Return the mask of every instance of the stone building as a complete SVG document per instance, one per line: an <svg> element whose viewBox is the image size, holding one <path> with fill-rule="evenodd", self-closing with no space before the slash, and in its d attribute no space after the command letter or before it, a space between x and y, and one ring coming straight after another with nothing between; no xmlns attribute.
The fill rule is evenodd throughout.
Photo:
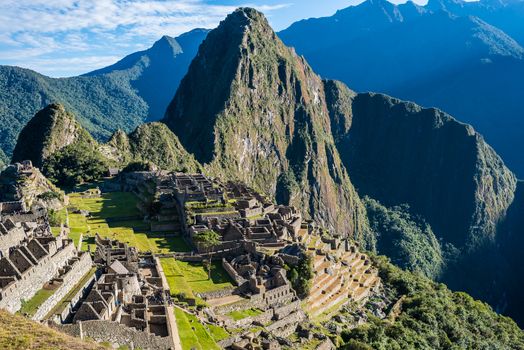
<svg viewBox="0 0 524 350"><path fill-rule="evenodd" d="M128 270L132 272L138 272L138 253L137 249L119 241L106 238L102 238L97 233L95 237L96 249L94 255L94 262L100 264L109 266L113 264L113 262L118 261Z"/></svg>
<svg viewBox="0 0 524 350"><path fill-rule="evenodd" d="M59 237L46 236L48 237L33 237L9 249L9 254L0 259L0 308L6 309L10 312L17 312L21 307L22 301L31 299L50 279L59 274L60 269L64 268L73 257L78 256L72 240L64 240Z"/></svg>
<svg viewBox="0 0 524 350"><path fill-rule="evenodd" d="M136 260L136 271L129 270L125 265L128 261L124 254L117 254L104 261L103 273L71 317L73 324L58 326L61 330L73 335L81 334L99 341L107 341L116 346L131 345L146 349L169 349L173 347L171 325L174 321L170 316L171 312L169 304L169 291L164 289L163 282L158 269L158 260L151 255L144 255ZM96 256L107 256L107 244L99 244L96 249L104 250ZM111 241L111 246L125 247L120 242Z"/></svg>

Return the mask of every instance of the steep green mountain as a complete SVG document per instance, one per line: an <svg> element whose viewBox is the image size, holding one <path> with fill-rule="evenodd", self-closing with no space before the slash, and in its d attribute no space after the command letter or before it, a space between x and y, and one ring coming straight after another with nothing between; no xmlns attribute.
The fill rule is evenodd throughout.
<svg viewBox="0 0 524 350"><path fill-rule="evenodd" d="M65 110L64 106L59 104L50 104L34 116L21 131L19 137L19 141L16 146L13 153L13 162L19 162L25 160L31 160L36 167L42 167L46 159L70 145L75 144L85 143L94 147L95 143L90 134L82 128L73 115Z"/></svg>
<svg viewBox="0 0 524 350"><path fill-rule="evenodd" d="M201 166L181 145L177 138L165 124L156 122L141 125L128 135L121 131L117 131L107 143L98 143L76 120L75 116L66 110L64 106L59 104L51 104L36 114L21 131L14 153L12 161L17 162L25 160L31 160L35 166L42 168L43 174L56 184L70 186L75 184L97 180L104 176L110 166L123 168L130 163L141 162L151 163L163 169L192 172L201 171Z"/></svg>
<svg viewBox="0 0 524 350"><path fill-rule="evenodd" d="M77 116L79 122L99 141L107 140L113 132L119 129L129 132L145 121L158 119L163 115L200 43L206 35L207 30L193 30L174 39L166 36L154 44L152 48L130 55L109 67L77 77L54 79L37 73L31 70L8 66L0 66L0 161L6 161L12 154L20 130L35 113L51 103L60 103Z"/></svg>
<svg viewBox="0 0 524 350"><path fill-rule="evenodd" d="M298 208L304 208L305 214L340 234L353 236L372 247L374 242L368 234L365 210L358 197L342 164L332 136L328 109L323 82L311 69L307 63L279 40L262 14L252 9L242 8L230 15L214 30L210 32L200 48L166 113L164 121L179 138L183 146L212 174L245 182L283 202L295 204Z"/></svg>
<svg viewBox="0 0 524 350"><path fill-rule="evenodd" d="M342 161L346 165L359 192L378 199L387 206L408 203L414 212L426 218L438 237L460 248L473 248L486 239L494 239L497 225L504 216L513 199L516 186L516 178L505 166L501 159L471 126L458 122L450 116L436 109L424 109L412 103L403 102L385 95L366 93L356 95L348 101L345 123L352 124L348 131L334 126L335 137ZM340 84L333 89L348 89ZM337 126L341 121L335 120Z"/></svg>
<svg viewBox="0 0 524 350"><path fill-rule="evenodd" d="M35 166L41 168L45 176L55 183L62 185L71 185L82 182L95 180L103 176L109 165L109 161L98 151L98 144L86 130L78 123L73 115L65 110L64 106L59 104L51 104L36 114L21 131L13 155L12 162L19 162L25 160L31 160Z"/></svg>
<svg viewBox="0 0 524 350"><path fill-rule="evenodd" d="M517 309L511 309L507 306L518 301L511 298L524 280L523 276L514 274L507 268L516 262L509 259L519 253L524 245L522 240L514 239L506 251L500 249L507 235L501 227L509 222L506 214L518 217L513 208L519 208L515 197L517 180L494 151L472 127L461 123L439 110L427 109L380 94L355 94L342 84L328 83L328 96L344 101L331 111L332 129L340 155L359 193L379 200L387 209L375 208L371 213L372 228L378 233L378 251L391 257L396 264L414 270L423 266L442 264L442 273L439 279L455 290L464 290L476 297L487 301L499 311L521 320ZM438 245L426 244L433 241L430 234L421 236L421 229L413 231L413 225L402 220L403 214L395 213L395 206L409 205L408 214L422 217L427 222L438 241ZM387 242L387 237L401 229L401 240ZM402 249L410 249L402 260ZM377 221L375 216L377 212L383 217ZM412 260L417 256L425 258Z"/></svg>
<svg viewBox="0 0 524 350"><path fill-rule="evenodd" d="M304 55L315 71L327 78L341 80L357 91L368 91L381 92L417 103L424 106L434 106L446 111L462 121L472 124L500 154L511 169L520 176L524 176L524 162L519 150L524 148L524 119L519 105L524 91L521 77L524 73L524 10L524 1L482 1L468 2L448 0L432 1L426 6L419 6L409 1L405 4L395 5L385 0L368 0L359 5L346 8L329 17L299 21L278 34L287 45L295 47L298 53Z"/></svg>
<svg viewBox="0 0 524 350"><path fill-rule="evenodd" d="M117 131L106 144L101 146L104 152L108 157L116 160L119 164L123 165L135 162L145 162L152 163L162 169L174 170L186 172L196 172L201 171L201 167L194 157L187 152L181 144L177 137L165 124L157 122L152 122L140 126L128 135L121 131Z"/></svg>

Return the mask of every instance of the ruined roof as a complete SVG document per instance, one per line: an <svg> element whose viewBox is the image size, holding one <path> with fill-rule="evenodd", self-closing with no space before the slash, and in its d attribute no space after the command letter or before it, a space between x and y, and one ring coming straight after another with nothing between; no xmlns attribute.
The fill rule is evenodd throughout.
<svg viewBox="0 0 524 350"><path fill-rule="evenodd" d="M120 261L116 260L109 266L109 269L113 271L115 273L120 275L129 274L129 270L125 267L124 266Z"/></svg>

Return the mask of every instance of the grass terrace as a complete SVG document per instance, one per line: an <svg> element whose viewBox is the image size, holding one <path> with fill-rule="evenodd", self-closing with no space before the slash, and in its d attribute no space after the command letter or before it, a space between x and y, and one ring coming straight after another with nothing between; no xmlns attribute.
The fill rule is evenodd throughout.
<svg viewBox="0 0 524 350"><path fill-rule="evenodd" d="M178 307L175 307L175 311L176 321L182 345L183 350L190 350L194 349L199 350L218 350L221 348L215 343L218 341L226 338L230 335L223 329L215 326L201 324L195 316L187 313Z"/></svg>
<svg viewBox="0 0 524 350"><path fill-rule="evenodd" d="M245 310L241 310L233 311L227 314L227 316L231 317L232 319L236 321L249 317L254 317L259 315L263 313L263 311L259 309L249 309Z"/></svg>
<svg viewBox="0 0 524 350"><path fill-rule="evenodd" d="M89 245L93 251L95 247L94 237L97 232L102 236L128 243L142 251L150 251L154 253L187 252L191 250L187 243L180 237L167 237L162 233L151 233L150 225L142 220L142 215L137 207L138 199L133 193L121 192L103 193L101 196L85 197L80 193L70 193L69 219L70 237L76 244L83 234L82 250L87 250ZM84 210L90 213L89 218L79 213L72 213L76 210Z"/></svg>
<svg viewBox="0 0 524 350"><path fill-rule="evenodd" d="M201 263L191 263L179 261L172 258L162 258L160 260L173 297L174 296L182 294L189 298L198 299L195 294L225 289L233 286L232 280L219 262L212 262L211 279L208 279L208 274Z"/></svg>
<svg viewBox="0 0 524 350"><path fill-rule="evenodd" d="M22 302L22 306L19 312L20 314L27 315L31 317L35 314L39 307L48 299L53 295L56 290L57 289L43 288L37 292L29 301Z"/></svg>

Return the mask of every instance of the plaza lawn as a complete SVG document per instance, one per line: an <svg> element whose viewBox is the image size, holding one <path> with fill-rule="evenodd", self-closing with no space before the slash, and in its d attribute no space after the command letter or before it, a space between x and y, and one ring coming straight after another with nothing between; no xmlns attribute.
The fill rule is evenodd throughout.
<svg viewBox="0 0 524 350"><path fill-rule="evenodd" d="M239 310L230 312L228 315L230 317L234 320L237 321L248 317L252 317L260 315L264 311L257 309L249 309L245 310Z"/></svg>
<svg viewBox="0 0 524 350"><path fill-rule="evenodd" d="M148 223L144 222L137 207L138 199L133 193L121 192L113 192L90 198L83 198L81 193L70 193L69 219L70 237L77 244L83 234L82 250L87 250L90 245L91 250L95 250L94 239L95 234L124 242L136 247L141 251L150 251L155 253L186 252L192 250L181 237L167 237L163 234L150 232ZM90 213L90 217L86 217L80 214L73 213L74 209L86 210Z"/></svg>
<svg viewBox="0 0 524 350"><path fill-rule="evenodd" d="M197 349L198 350L207 350L220 349L207 327L200 323L195 316L187 313L175 306L175 313L176 321L183 350ZM213 333L217 333L214 329Z"/></svg>
<svg viewBox="0 0 524 350"><path fill-rule="evenodd" d="M55 289L46 289L42 288L28 301L22 303L22 306L19 313L26 315L33 316L41 305L50 297L55 293Z"/></svg>
<svg viewBox="0 0 524 350"><path fill-rule="evenodd" d="M191 263L179 261L172 258L161 258L161 263L172 294L173 295L183 294L189 298L195 298L195 294L224 289L229 287L233 287L232 280L219 262L212 262L211 279L208 279L208 274L201 263Z"/></svg>

